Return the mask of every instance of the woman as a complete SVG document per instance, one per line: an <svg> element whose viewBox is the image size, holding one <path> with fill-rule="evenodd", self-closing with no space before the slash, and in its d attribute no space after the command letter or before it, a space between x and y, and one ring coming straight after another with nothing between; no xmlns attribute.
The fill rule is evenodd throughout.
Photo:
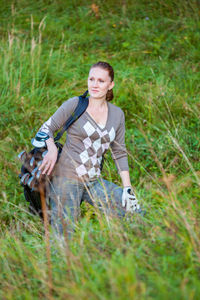
<svg viewBox="0 0 200 300"><path fill-rule="evenodd" d="M53 136L54 132L61 128L69 117L73 112L78 102L78 97L71 98L62 104L61 106L49 120L43 124L40 130L48 134L49 138L46 142L48 151L39 169L45 174L50 175L52 171L53 178L51 186L50 197L50 201L52 210L51 223L56 232L62 234L64 225L67 224L66 229L68 233L73 232L75 225L75 221L78 217L80 212L80 205L82 201L86 201L98 208L106 214L110 214L123 216L128 212L141 212L140 207L131 187L126 149L124 140L125 132L125 123L123 111L118 107L110 102L113 98L114 76L113 68L107 62L98 62L92 66L89 72L88 83L88 90L90 95L88 107L81 117L72 124L67 131L67 138L58 162L55 167L58 151L54 143ZM100 177L102 156L110 148L118 172L122 178L123 188L120 187Z"/></svg>

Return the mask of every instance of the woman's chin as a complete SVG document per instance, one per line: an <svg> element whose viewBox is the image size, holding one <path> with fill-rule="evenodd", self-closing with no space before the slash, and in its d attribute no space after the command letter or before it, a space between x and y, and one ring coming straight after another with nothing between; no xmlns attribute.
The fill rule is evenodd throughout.
<svg viewBox="0 0 200 300"><path fill-rule="evenodd" d="M103 96L101 93L97 92L92 92L90 93L89 93L92 98L102 98Z"/></svg>
<svg viewBox="0 0 200 300"><path fill-rule="evenodd" d="M91 94L91 95L96 96L100 95L99 94L99 92L92 91Z"/></svg>

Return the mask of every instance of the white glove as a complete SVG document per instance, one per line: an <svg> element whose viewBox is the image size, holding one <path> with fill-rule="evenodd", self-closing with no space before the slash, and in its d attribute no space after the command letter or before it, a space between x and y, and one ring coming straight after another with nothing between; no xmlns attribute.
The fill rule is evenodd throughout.
<svg viewBox="0 0 200 300"><path fill-rule="evenodd" d="M138 204L138 200L137 200L135 195L133 191L131 186L128 186L123 188L122 201L122 207L126 207L126 211L129 212L133 213L135 211L140 210L140 205Z"/></svg>

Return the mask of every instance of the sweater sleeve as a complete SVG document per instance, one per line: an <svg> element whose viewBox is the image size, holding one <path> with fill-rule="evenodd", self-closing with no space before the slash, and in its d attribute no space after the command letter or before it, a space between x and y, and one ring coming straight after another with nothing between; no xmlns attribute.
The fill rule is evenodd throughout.
<svg viewBox="0 0 200 300"><path fill-rule="evenodd" d="M39 131L45 132L46 133L51 137L53 138L55 132L61 128L63 127L67 120L74 111L78 103L78 97L73 97L64 102L52 116L40 127Z"/></svg>
<svg viewBox="0 0 200 300"><path fill-rule="evenodd" d="M125 144L125 120L124 113L121 109L121 115L119 127L117 128L116 135L114 141L110 144L112 157L113 158L119 174L122 171L129 171L128 160L127 156L127 152Z"/></svg>

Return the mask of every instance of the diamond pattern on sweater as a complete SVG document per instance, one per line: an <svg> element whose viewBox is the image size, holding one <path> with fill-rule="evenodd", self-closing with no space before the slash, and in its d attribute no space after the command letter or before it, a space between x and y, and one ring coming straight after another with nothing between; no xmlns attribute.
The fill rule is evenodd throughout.
<svg viewBox="0 0 200 300"><path fill-rule="evenodd" d="M86 132L88 136L88 137L92 135L95 131L95 129L91 124L89 121L87 122L86 123L83 127Z"/></svg>
<svg viewBox="0 0 200 300"><path fill-rule="evenodd" d="M87 174L87 170L83 164L81 165L80 166L76 168L77 173L79 176L80 177Z"/></svg>
<svg viewBox="0 0 200 300"><path fill-rule="evenodd" d="M100 137L104 137L107 133L108 135L108 131L106 130L102 131L98 128L96 129Z"/></svg>
<svg viewBox="0 0 200 300"><path fill-rule="evenodd" d="M91 139L88 137L84 139L83 142L85 146L85 147L87 150L90 146L91 148L92 143Z"/></svg>
<svg viewBox="0 0 200 300"><path fill-rule="evenodd" d="M102 150L103 152L109 148L109 144L111 143L103 143L102 146Z"/></svg>
<svg viewBox="0 0 200 300"><path fill-rule="evenodd" d="M89 160L89 156L87 150L86 150L84 151L80 154L81 161L83 162L83 164Z"/></svg>
<svg viewBox="0 0 200 300"><path fill-rule="evenodd" d="M76 171L79 177L80 177L87 174L90 178L98 177L100 174L100 165L102 160L102 156L107 149L108 149L110 144L115 138L115 131L113 126L109 132L105 128L101 130L97 127L95 128L88 120L83 127L87 136L83 141L84 146L85 150L79 154L80 158L83 164L82 164L76 168ZM97 132L97 135L93 134ZM91 156L91 152L93 153ZM96 138L93 137L95 136Z"/></svg>
<svg viewBox="0 0 200 300"><path fill-rule="evenodd" d="M96 153L101 146L101 139L100 138L98 139L95 141L94 140L93 147L95 149Z"/></svg>
<svg viewBox="0 0 200 300"><path fill-rule="evenodd" d="M94 166L98 163L97 154L96 152L90 159L91 159L93 166Z"/></svg>
<svg viewBox="0 0 200 300"><path fill-rule="evenodd" d="M89 177L92 178L96 175L96 171L94 167L92 167L88 172Z"/></svg>
<svg viewBox="0 0 200 300"><path fill-rule="evenodd" d="M112 127L109 133L110 141L110 142L114 141L115 137L115 131L113 127Z"/></svg>

